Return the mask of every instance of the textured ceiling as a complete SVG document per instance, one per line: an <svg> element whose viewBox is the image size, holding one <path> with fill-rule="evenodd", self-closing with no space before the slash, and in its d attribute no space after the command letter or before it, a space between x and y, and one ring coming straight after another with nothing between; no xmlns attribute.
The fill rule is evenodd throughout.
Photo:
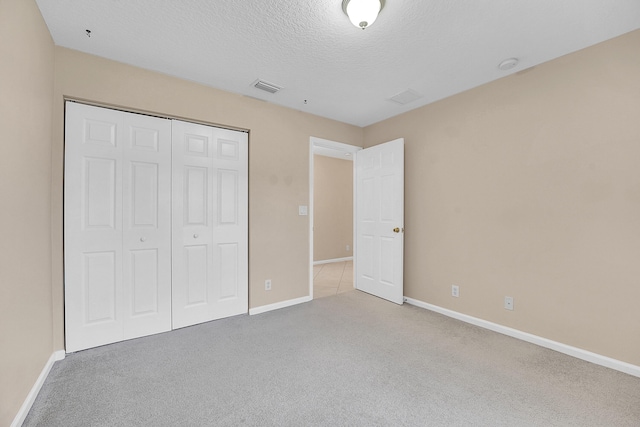
<svg viewBox="0 0 640 427"><path fill-rule="evenodd" d="M377 21L365 31L354 27L342 11L340 0L37 0L55 44L186 79L221 89L360 126L365 126L507 75L640 28L640 0L388 0ZM271 95L252 86L259 78L283 87L280 92ZM408 90L419 95L417 99L403 105L390 101L392 97ZM510 57L520 58L519 65L508 71L500 71L497 64ZM85 34L85 29L91 29L91 38Z"/></svg>

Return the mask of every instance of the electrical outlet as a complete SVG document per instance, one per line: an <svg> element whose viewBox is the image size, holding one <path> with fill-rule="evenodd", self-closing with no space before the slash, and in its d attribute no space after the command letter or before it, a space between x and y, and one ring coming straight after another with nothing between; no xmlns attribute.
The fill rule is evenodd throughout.
<svg viewBox="0 0 640 427"><path fill-rule="evenodd" d="M505 296L504 303L504 308L508 310L514 310L514 301L513 297Z"/></svg>
<svg viewBox="0 0 640 427"><path fill-rule="evenodd" d="M270 291L271 289L272 284L270 279L266 279L268 280L265 280L265 289L266 291Z"/></svg>
<svg viewBox="0 0 640 427"><path fill-rule="evenodd" d="M459 286L455 285L452 285L451 290L451 295L454 297L459 297Z"/></svg>
<svg viewBox="0 0 640 427"><path fill-rule="evenodd" d="M350 245L346 245L346 251L349 251L350 249Z"/></svg>

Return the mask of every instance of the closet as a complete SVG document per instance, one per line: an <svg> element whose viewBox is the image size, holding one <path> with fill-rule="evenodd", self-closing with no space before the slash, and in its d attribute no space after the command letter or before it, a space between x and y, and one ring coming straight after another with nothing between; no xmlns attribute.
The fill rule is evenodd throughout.
<svg viewBox="0 0 640 427"><path fill-rule="evenodd" d="M246 133L185 122L67 102L65 125L64 247L65 257L65 336L67 353L244 313L248 311L248 138Z"/></svg>

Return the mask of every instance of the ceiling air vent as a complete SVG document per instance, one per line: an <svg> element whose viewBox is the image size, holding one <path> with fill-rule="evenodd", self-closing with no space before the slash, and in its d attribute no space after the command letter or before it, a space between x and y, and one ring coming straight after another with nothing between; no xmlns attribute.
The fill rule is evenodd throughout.
<svg viewBox="0 0 640 427"><path fill-rule="evenodd" d="M407 90L396 95L388 99L391 101L403 105L407 104L416 100L422 97L420 94L410 89Z"/></svg>
<svg viewBox="0 0 640 427"><path fill-rule="evenodd" d="M275 93L281 90L283 88L279 86L259 79L252 85L258 89L266 91L270 93Z"/></svg>

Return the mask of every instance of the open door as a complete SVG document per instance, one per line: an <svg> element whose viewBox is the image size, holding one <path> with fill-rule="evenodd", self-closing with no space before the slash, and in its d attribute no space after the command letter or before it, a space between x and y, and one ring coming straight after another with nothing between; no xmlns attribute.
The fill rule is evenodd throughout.
<svg viewBox="0 0 640 427"><path fill-rule="evenodd" d="M355 209L356 223L355 272L357 289L399 304L403 304L403 260L404 214L404 140L403 138L358 151L355 158L356 180L356 202Z"/></svg>

